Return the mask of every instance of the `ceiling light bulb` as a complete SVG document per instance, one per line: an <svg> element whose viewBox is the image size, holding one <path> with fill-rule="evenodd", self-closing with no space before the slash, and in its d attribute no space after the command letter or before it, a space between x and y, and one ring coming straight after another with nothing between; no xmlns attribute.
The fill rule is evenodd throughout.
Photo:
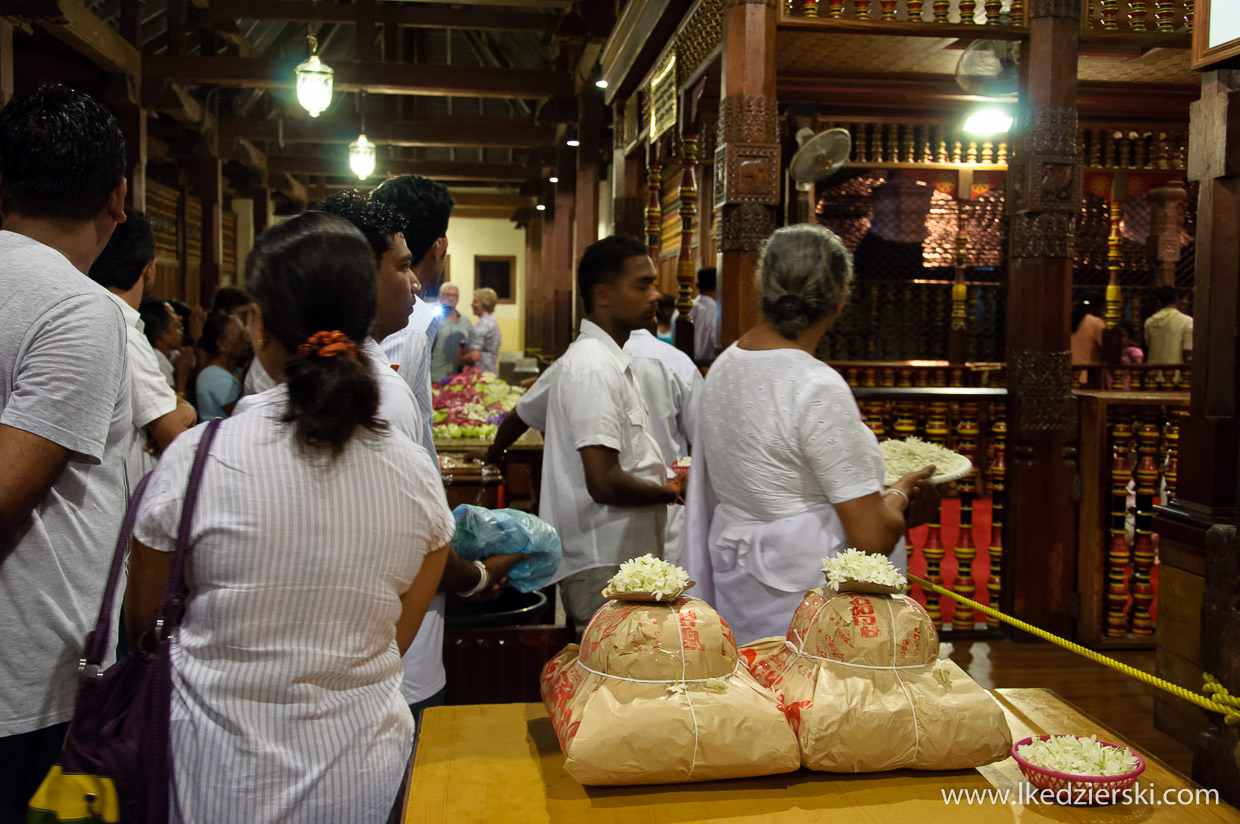
<svg viewBox="0 0 1240 824"><path fill-rule="evenodd" d="M596 80L595 83L596 87L600 89L608 89L608 80L599 78L601 79Z"/></svg>
<svg viewBox="0 0 1240 824"><path fill-rule="evenodd" d="M1013 124L1014 118L1001 109L990 108L978 110L968 117L963 128L966 133L978 135L991 135L1009 132Z"/></svg>
<svg viewBox="0 0 1240 824"><path fill-rule="evenodd" d="M350 167L360 180L364 180L374 172L376 164L376 151L375 144L367 139L366 134L359 134L357 139L349 145L349 159Z"/></svg>
<svg viewBox="0 0 1240 824"><path fill-rule="evenodd" d="M575 137L569 137L566 141L567 146L576 148L580 146L580 141Z"/></svg>
<svg viewBox="0 0 1240 824"><path fill-rule="evenodd" d="M540 203L535 206L536 210L541 212L546 210L546 206L545 205Z"/></svg>
<svg viewBox="0 0 1240 824"><path fill-rule="evenodd" d="M552 176L548 178L549 183L555 184L559 182L559 180L558 176Z"/></svg>

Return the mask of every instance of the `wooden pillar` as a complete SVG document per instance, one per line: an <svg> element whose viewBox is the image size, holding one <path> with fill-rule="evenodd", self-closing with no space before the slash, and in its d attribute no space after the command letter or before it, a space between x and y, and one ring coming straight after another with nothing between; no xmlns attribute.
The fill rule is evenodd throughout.
<svg viewBox="0 0 1240 824"><path fill-rule="evenodd" d="M222 165L220 159L207 155L198 161L195 190L201 200L202 210L202 244L199 299L204 306L209 306L220 283L223 249L222 226Z"/></svg>
<svg viewBox="0 0 1240 824"><path fill-rule="evenodd" d="M555 184L554 219L550 238L544 242L544 350L557 357L565 351L572 340L575 306L573 285L576 271L574 253L575 177L572 164L563 161L559 165L559 183Z"/></svg>
<svg viewBox="0 0 1240 824"><path fill-rule="evenodd" d="M146 207L145 201L146 185L145 176L147 157L147 134L148 112L136 103L125 102L115 105L115 112L126 143L126 177L128 185L127 198L127 206L144 212Z"/></svg>
<svg viewBox="0 0 1240 824"><path fill-rule="evenodd" d="M592 85L581 98L578 132L580 144L576 149L575 234L575 253L572 261L572 271L588 246L598 240L600 163L602 104Z"/></svg>
<svg viewBox="0 0 1240 824"><path fill-rule="evenodd" d="M617 102L613 107L613 157L611 171L613 234L640 237L644 235L645 201L643 195L642 165L635 158L630 159L626 151L623 103Z"/></svg>
<svg viewBox="0 0 1240 824"><path fill-rule="evenodd" d="M1154 285L1175 285L1176 268L1181 256L1181 234L1183 227L1183 216L1180 206L1188 197L1184 184L1179 181L1170 181L1151 188L1149 192L1151 209L1150 255L1155 273Z"/></svg>
<svg viewBox="0 0 1240 824"><path fill-rule="evenodd" d="M271 190L267 188L262 188L254 191L253 196L254 210L253 208L254 232L256 237L267 231L270 227L270 218ZM243 265L244 261L239 261L239 265Z"/></svg>
<svg viewBox="0 0 1240 824"><path fill-rule="evenodd" d="M964 364L967 360L968 340L967 317L967 290L966 269L968 246L968 221L971 211L973 169L961 169L958 174L957 187L957 234L955 244L955 275L952 292L951 317L948 342L948 361L954 364Z"/></svg>
<svg viewBox="0 0 1240 824"><path fill-rule="evenodd" d="M719 300L721 311L720 345L726 347L760 320L760 297L755 280L761 243L775 230L779 195L780 155L775 88L775 43L777 6L768 0L727 0L725 5L723 71L719 136L715 157L715 181L714 202L719 211Z"/></svg>
<svg viewBox="0 0 1240 824"><path fill-rule="evenodd" d="M0 19L0 108L7 104L14 94L13 24L8 20Z"/></svg>
<svg viewBox="0 0 1240 824"><path fill-rule="evenodd" d="M694 232L698 211L698 195L695 177L695 166L698 154L698 138L694 126L686 124L682 138L683 156L682 177L680 185L680 211L682 227L681 244L677 266L677 307L691 307L691 299L697 269L693 253ZM675 324L673 336L675 346L692 358L696 356L693 326L686 310L682 308Z"/></svg>
<svg viewBox="0 0 1240 824"><path fill-rule="evenodd" d="M1072 600L1075 596L1075 511L1071 491L1077 478L1076 421L1069 338L1075 223L1081 207L1081 163L1077 151L1076 85L1080 3L1076 0L1033 0L1027 5L1031 33L1022 59L1023 91L1020 130L1009 172L1010 260L1007 305L1007 348L1009 405L1007 538L1009 551L1007 604L1020 618L1059 634L1070 631Z"/></svg>
<svg viewBox="0 0 1240 824"><path fill-rule="evenodd" d="M1238 512L1237 457L1240 452L1240 390L1237 385L1240 348L1235 332L1240 322L1240 194L1240 70L1218 70L1202 74L1202 98L1191 107L1189 177L1199 183L1194 298L1194 343L1190 413L1181 425L1177 490L1169 506L1157 507L1154 529L1160 536L1160 604L1169 597L1186 601L1185 619L1172 629L1160 614L1156 671L1194 688L1187 680L1203 670L1216 674L1233 693L1240 692L1240 621L1235 608L1235 593L1240 586L1240 565L1234 528ZM1188 742L1194 746L1193 777L1209 786L1218 787L1232 803L1240 803L1239 728L1225 727L1216 717L1191 719L1167 702L1155 701L1155 725L1169 733L1207 731ZM1195 649L1176 648L1175 640L1200 635ZM1200 598L1201 609L1195 616L1190 607ZM1177 586L1172 594L1166 584L1169 579Z"/></svg>

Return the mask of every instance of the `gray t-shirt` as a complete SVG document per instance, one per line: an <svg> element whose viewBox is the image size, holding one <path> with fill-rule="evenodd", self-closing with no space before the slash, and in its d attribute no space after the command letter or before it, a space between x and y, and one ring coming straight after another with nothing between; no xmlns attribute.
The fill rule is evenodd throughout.
<svg viewBox="0 0 1240 824"><path fill-rule="evenodd" d="M479 351L481 355L478 361L473 365L482 372L496 372L501 342L501 332L497 322L492 314L485 314L474 324L468 337L467 351Z"/></svg>
<svg viewBox="0 0 1240 824"><path fill-rule="evenodd" d="M49 493L13 535L0 535L0 551L8 553L0 567L0 736L10 736L51 726L70 719L77 685L77 669L86 634L95 626L112 553L126 505L125 459L132 428L132 408L126 358L126 328L121 312L101 287L87 278L57 251L22 235L0 230L0 424L30 432L70 451L69 462Z"/></svg>

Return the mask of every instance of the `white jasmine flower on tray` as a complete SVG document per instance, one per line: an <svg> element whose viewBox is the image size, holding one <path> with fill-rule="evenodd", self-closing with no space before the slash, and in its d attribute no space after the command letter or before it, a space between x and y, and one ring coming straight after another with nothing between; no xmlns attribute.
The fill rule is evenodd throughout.
<svg viewBox="0 0 1240 824"><path fill-rule="evenodd" d="M897 571L886 556L862 552L855 548L848 548L836 556L824 559L823 570L827 576L829 586L838 590L840 584L847 582L868 583L892 587L902 591L907 590L907 579Z"/></svg>
<svg viewBox="0 0 1240 824"><path fill-rule="evenodd" d="M1137 760L1129 748L1112 746L1100 743L1096 737L1053 736L1045 740L1034 739L1030 744L1019 746L1016 751L1020 758L1040 768L1070 775L1094 777L1124 775L1137 770Z"/></svg>
<svg viewBox="0 0 1240 824"><path fill-rule="evenodd" d="M689 577L687 571L681 567L655 557L649 553L622 563L619 571L609 582L609 590L619 593L634 592L649 593L655 596L657 600L671 599L682 593L689 583Z"/></svg>
<svg viewBox="0 0 1240 824"><path fill-rule="evenodd" d="M891 484L900 478L931 464L935 464L936 472L931 481L937 484L965 477L973 471L972 463L967 457L915 437L910 437L902 440L887 440L880 443L885 472L885 483Z"/></svg>

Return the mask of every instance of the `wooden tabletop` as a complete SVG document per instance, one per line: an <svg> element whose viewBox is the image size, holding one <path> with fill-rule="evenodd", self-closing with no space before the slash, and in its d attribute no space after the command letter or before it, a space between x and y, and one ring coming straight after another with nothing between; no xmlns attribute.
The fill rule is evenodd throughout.
<svg viewBox="0 0 1240 824"><path fill-rule="evenodd" d="M1016 802L1018 788L1026 783L1013 759L975 770L944 772L901 771L875 774L841 775L803 771L754 779L661 786L585 788L563 772L563 759L552 726L541 704L444 706L425 711L409 784L404 822L471 822L579 824L618 822L669 824L684 822L868 822L879 823L972 822L1159 822L1240 822L1240 812L1222 803L1158 804L1165 791L1195 790L1198 786L1141 750L1148 767L1137 783L1145 796L1130 805L1078 807ZM1004 689L991 691L1006 714L1015 741L1042 732L1095 735L1122 744L1119 735L1045 689ZM954 805L944 801L944 790L1008 791L1008 801Z"/></svg>

